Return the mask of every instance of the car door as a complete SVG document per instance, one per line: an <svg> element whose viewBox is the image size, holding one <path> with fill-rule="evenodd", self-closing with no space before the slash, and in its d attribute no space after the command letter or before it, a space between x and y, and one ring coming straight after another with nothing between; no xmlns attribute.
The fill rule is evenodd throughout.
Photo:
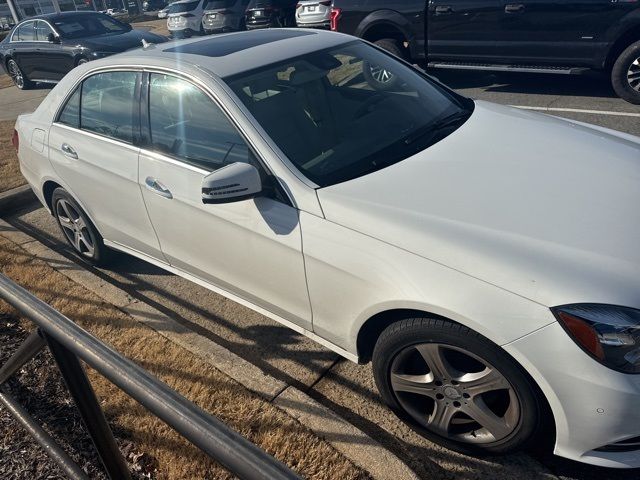
<svg viewBox="0 0 640 480"><path fill-rule="evenodd" d="M428 18L426 24L428 44L427 48L429 60L467 61L472 62L499 61L501 54L501 44L503 40L501 25L504 9L503 0L430 0L428 4Z"/></svg>
<svg viewBox="0 0 640 480"><path fill-rule="evenodd" d="M162 251L170 264L209 284L224 290L280 316L311 331L311 311L306 284L298 210L291 205L261 162L220 108L205 92L185 79L161 73L150 73L148 84L148 116L143 114L143 119L148 119L146 145L141 151L139 179L148 213L159 238ZM251 162L261 171L267 192L259 198L223 204L204 204L202 200L202 182L205 176L216 169L235 162Z"/></svg>
<svg viewBox="0 0 640 480"><path fill-rule="evenodd" d="M504 11L503 29L506 40L503 54L514 62L541 64L549 63L558 64L591 66L596 59L602 57L607 49L607 42L611 41L607 34L608 29L615 25L622 17L638 7L637 3L608 0L504 0Z"/></svg>
<svg viewBox="0 0 640 480"><path fill-rule="evenodd" d="M49 157L54 169L93 221L103 237L108 240L162 260L158 241L147 214L138 184L139 128L139 85L141 73L133 71L111 71L92 75L84 80L68 99L49 131Z"/></svg>
<svg viewBox="0 0 640 480"><path fill-rule="evenodd" d="M60 43L60 39L54 32L50 25L46 21L39 20L35 22L36 38L37 42L34 54L34 77L42 80L57 81L63 78L65 74L73 68L73 58L71 52L64 49ZM56 41L50 41L49 35L53 35Z"/></svg>
<svg viewBox="0 0 640 480"><path fill-rule="evenodd" d="M22 72L28 79L34 79L34 71L36 67L35 51L36 45L35 21L26 21L19 25L16 29L11 38L12 57L16 61Z"/></svg>

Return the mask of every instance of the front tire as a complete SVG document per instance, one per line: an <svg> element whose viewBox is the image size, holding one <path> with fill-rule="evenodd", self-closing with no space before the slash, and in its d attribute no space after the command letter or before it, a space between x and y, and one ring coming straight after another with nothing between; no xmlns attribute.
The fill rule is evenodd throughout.
<svg viewBox="0 0 640 480"><path fill-rule="evenodd" d="M76 254L89 263L100 266L105 265L111 260L113 252L106 247L103 239L87 215L68 192L62 188L56 188L52 195L52 210L63 235Z"/></svg>
<svg viewBox="0 0 640 480"><path fill-rule="evenodd" d="M33 87L33 83L26 77L17 63L14 59L9 59L7 63L7 71L13 82L15 86L19 89L23 90L27 90Z"/></svg>
<svg viewBox="0 0 640 480"><path fill-rule="evenodd" d="M482 336L459 324L436 318L414 318L396 322L385 329L376 343L373 355L373 367L376 384L384 400L401 419L423 436L450 449L466 454L504 454L529 446L543 429L543 405L537 392L525 371L503 350Z"/></svg>
<svg viewBox="0 0 640 480"><path fill-rule="evenodd" d="M633 104L640 104L640 41L637 41L625 49L616 60L612 69L611 76L611 80L614 90L619 97Z"/></svg>

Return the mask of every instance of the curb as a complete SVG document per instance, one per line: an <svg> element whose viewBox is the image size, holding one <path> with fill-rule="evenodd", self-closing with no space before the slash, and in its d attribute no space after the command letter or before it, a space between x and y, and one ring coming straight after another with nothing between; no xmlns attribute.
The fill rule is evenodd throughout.
<svg viewBox="0 0 640 480"><path fill-rule="evenodd" d="M17 187L4 192L0 193L0 211L5 213L15 209L20 206L22 206L36 201L37 199L31 188L27 185L22 185L24 186Z"/></svg>
<svg viewBox="0 0 640 480"><path fill-rule="evenodd" d="M193 332L180 323L147 304L134 299L124 291L87 270L30 236L0 218L0 235L15 243L73 281L80 284L93 293L192 353L199 356L208 363L245 387L283 410L328 442L347 458L368 472L374 479L389 480L418 479L417 475L395 455L365 433L302 391L265 373L256 366L209 339Z"/></svg>

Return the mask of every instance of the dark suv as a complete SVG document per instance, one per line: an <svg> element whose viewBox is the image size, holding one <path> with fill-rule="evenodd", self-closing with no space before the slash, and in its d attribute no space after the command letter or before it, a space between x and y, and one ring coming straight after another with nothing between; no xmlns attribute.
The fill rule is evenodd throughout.
<svg viewBox="0 0 640 480"><path fill-rule="evenodd" d="M640 0L366 0L334 0L331 29L355 35L375 43L398 56L414 62L437 68L535 72L562 74L576 74L591 70L605 71L610 74L614 90L622 98L632 103L640 104Z"/></svg>
<svg viewBox="0 0 640 480"><path fill-rule="evenodd" d="M247 29L267 28L276 27L292 27L296 25L295 18L295 9L297 0L251 0L247 8L245 21Z"/></svg>

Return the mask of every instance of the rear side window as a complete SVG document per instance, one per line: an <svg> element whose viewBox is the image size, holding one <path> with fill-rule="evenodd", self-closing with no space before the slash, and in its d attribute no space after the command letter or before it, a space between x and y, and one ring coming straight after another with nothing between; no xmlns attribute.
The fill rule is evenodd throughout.
<svg viewBox="0 0 640 480"><path fill-rule="evenodd" d="M75 128L80 128L80 109L81 87L78 87L71 97L70 97L62 111L59 116L58 122Z"/></svg>
<svg viewBox="0 0 640 480"><path fill-rule="evenodd" d="M14 41L36 41L36 34L34 24L34 22L27 22L20 26L11 39Z"/></svg>
<svg viewBox="0 0 640 480"><path fill-rule="evenodd" d="M152 149L167 155L172 156L208 170L215 170L231 163L238 162L253 163L250 159L251 153L243 138L216 104L200 89L188 82L169 75L159 74L151 74L149 92L149 119Z"/></svg>
<svg viewBox="0 0 640 480"><path fill-rule="evenodd" d="M85 80L82 85L80 117L80 128L89 131L129 143L133 143L134 135L134 127L138 102L136 95L136 86L139 74L135 72L108 72L95 75Z"/></svg>

